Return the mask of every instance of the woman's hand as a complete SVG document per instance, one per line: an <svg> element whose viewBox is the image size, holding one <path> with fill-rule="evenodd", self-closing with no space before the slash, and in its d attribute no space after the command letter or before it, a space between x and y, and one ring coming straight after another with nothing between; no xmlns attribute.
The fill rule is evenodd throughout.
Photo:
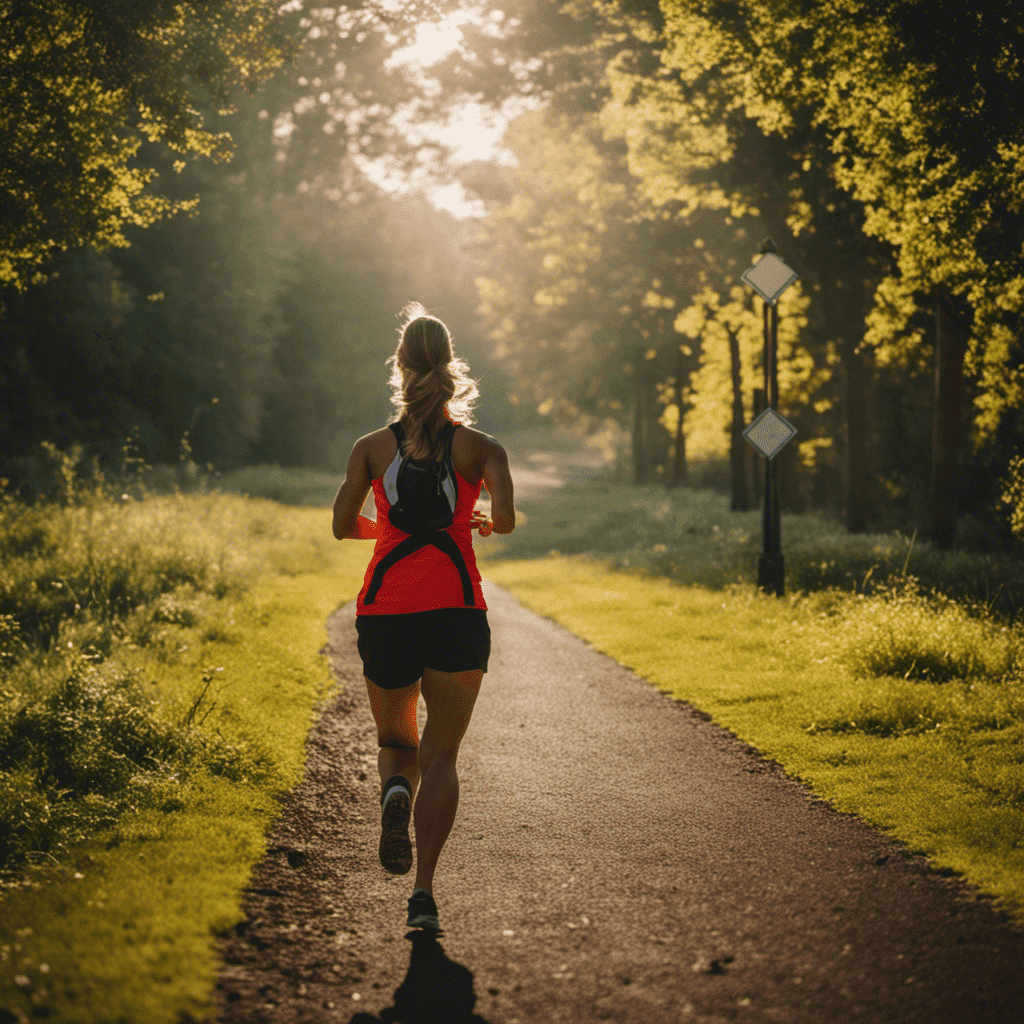
<svg viewBox="0 0 1024 1024"><path fill-rule="evenodd" d="M480 509L475 509L471 512L470 523L471 528L478 528L480 535L484 537L489 536L493 529L493 524L485 512Z"/></svg>

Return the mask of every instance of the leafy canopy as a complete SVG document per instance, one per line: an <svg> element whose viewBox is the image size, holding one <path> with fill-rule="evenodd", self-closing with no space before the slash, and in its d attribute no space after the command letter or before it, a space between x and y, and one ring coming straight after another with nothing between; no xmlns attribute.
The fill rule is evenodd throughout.
<svg viewBox="0 0 1024 1024"><path fill-rule="evenodd" d="M230 153L230 137L209 127L201 110L228 111L232 92L241 87L253 92L261 78L286 62L293 45L279 28L277 4L263 0L0 0L0 137L0 190L5 208L0 224L0 284L24 288L56 252L85 245L101 248L126 245L125 226L150 224L163 215L195 206L195 199L170 200L146 189L158 172L139 154L144 144L162 144L181 156L204 156L223 161Z"/></svg>

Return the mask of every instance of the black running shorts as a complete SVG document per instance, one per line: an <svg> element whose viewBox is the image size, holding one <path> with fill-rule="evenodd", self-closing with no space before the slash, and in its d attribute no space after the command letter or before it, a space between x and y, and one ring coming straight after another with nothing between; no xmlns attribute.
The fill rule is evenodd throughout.
<svg viewBox="0 0 1024 1024"><path fill-rule="evenodd" d="M455 672L477 669L486 671L490 650L490 632L485 609L446 608L412 613L356 616L357 648L363 663L365 676L376 685L386 689L396 689L412 684L422 677L424 668Z"/></svg>

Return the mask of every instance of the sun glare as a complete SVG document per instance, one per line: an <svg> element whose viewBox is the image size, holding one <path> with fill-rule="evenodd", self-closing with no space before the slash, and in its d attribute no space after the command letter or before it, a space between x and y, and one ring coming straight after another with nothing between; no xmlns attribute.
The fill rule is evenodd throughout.
<svg viewBox="0 0 1024 1024"><path fill-rule="evenodd" d="M416 41L411 45L395 52L386 63L386 68L399 64L418 64L422 67L429 67L441 60L457 48L462 38L460 26L473 19L473 12L458 11L438 22L421 23L417 28Z"/></svg>
<svg viewBox="0 0 1024 1024"><path fill-rule="evenodd" d="M491 160L502 164L514 163L514 157L500 145L508 121L537 102L508 100L498 112L474 102L459 103L445 122L426 124L400 111L393 121L413 144L423 143L429 138L441 141L454 149L453 162L456 166L476 160ZM461 27L469 23L496 37L506 30L506 15L499 10L488 10L489 4L474 3L438 21L424 22L417 27L415 41L410 45L394 52L384 65L389 70L403 66L419 76L428 94L440 88L428 70L457 49L463 37ZM483 205L468 197L460 184L437 185L420 180L417 173L406 179L395 174L388 160L359 160L359 166L368 176L390 192L422 188L437 207L448 210L458 217L481 216Z"/></svg>

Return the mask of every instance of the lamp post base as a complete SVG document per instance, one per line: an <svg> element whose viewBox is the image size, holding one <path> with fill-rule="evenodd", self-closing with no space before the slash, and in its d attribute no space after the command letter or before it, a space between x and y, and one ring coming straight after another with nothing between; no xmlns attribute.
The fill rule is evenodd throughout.
<svg viewBox="0 0 1024 1024"><path fill-rule="evenodd" d="M760 555L758 566L758 587L767 593L773 593L779 597L784 596L784 557L780 555Z"/></svg>

